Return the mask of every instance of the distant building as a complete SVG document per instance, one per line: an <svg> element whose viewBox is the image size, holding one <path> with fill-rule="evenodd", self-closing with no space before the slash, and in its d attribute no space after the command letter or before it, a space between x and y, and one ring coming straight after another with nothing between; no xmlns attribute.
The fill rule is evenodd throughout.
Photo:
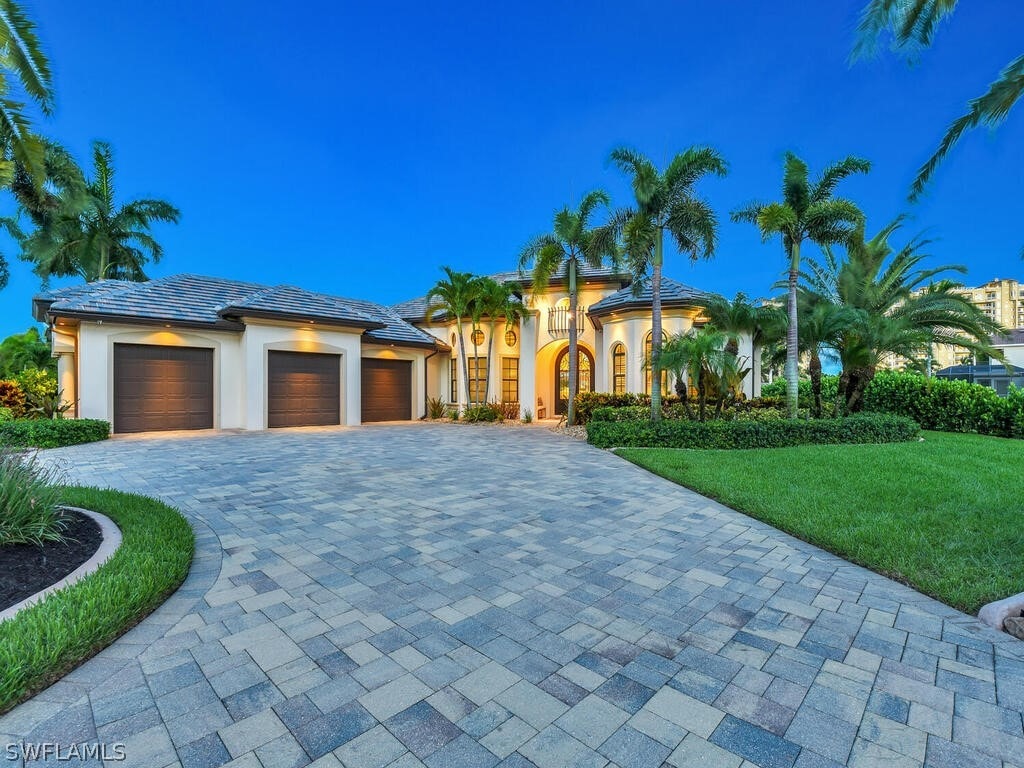
<svg viewBox="0 0 1024 768"><path fill-rule="evenodd" d="M1017 366L1008 366L996 364L960 365L950 366L935 373L936 378L962 380L990 387L1002 396L1006 395L1011 385L1024 389L1024 368Z"/></svg>

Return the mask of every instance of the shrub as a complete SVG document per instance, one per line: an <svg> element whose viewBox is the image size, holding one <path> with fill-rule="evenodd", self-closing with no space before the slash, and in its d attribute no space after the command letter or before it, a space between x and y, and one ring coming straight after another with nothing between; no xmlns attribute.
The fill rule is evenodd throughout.
<svg viewBox="0 0 1024 768"><path fill-rule="evenodd" d="M55 406L59 406L60 398L56 378L54 374L48 370L35 368L26 368L14 378L25 396L25 411L24 415L33 418L44 416L51 419L55 411Z"/></svg>
<svg viewBox="0 0 1024 768"><path fill-rule="evenodd" d="M533 419L533 414L531 409L527 408L522 411L522 423L527 424L532 423Z"/></svg>
<svg viewBox="0 0 1024 768"><path fill-rule="evenodd" d="M763 384L761 388L761 399L779 399L781 407L785 408L786 392L786 382L784 378L780 377L769 383ZM838 393L838 375L822 375L822 399L824 403L834 402ZM805 407L809 408L812 404L811 382L807 379L801 379L798 384L798 395L800 407Z"/></svg>
<svg viewBox="0 0 1024 768"><path fill-rule="evenodd" d="M610 393L582 392L575 397L576 419L578 424L586 424L591 418L594 410L598 408L609 407L644 406L650 408L650 395L633 393L614 394ZM663 395L662 400L663 409L681 402L680 396L675 395Z"/></svg>
<svg viewBox="0 0 1024 768"><path fill-rule="evenodd" d="M0 380L0 406L10 410L14 418L19 418L25 414L26 406L26 400L24 392L21 387L17 382L8 380Z"/></svg>
<svg viewBox="0 0 1024 768"><path fill-rule="evenodd" d="M2 424L13 420L14 418L13 412L10 408L6 407L0 406L0 424Z"/></svg>
<svg viewBox="0 0 1024 768"><path fill-rule="evenodd" d="M46 466L33 454L27 455L9 450L0 449L0 545L34 543L59 540L64 527L58 506L62 490L57 471L51 466Z"/></svg>
<svg viewBox="0 0 1024 768"><path fill-rule="evenodd" d="M501 420L501 412L500 408L493 404L484 404L474 405L466 408L463 414L463 419L467 422L471 423L484 422L495 422Z"/></svg>
<svg viewBox="0 0 1024 768"><path fill-rule="evenodd" d="M625 447L689 448L700 449L735 449L785 447L808 444L875 443L911 441L916 438L920 429L917 423L905 417L883 414L861 414L841 419L779 420L767 422L745 421L718 421L700 422L676 420L650 421L594 421L588 427L588 441L600 448Z"/></svg>
<svg viewBox="0 0 1024 768"><path fill-rule="evenodd" d="M19 447L52 448L98 441L108 438L110 433L110 423L105 421L92 419L58 419L54 420L38 419L18 419L0 424L0 445Z"/></svg>
<svg viewBox="0 0 1024 768"><path fill-rule="evenodd" d="M440 398L433 397L429 399L427 403L427 415L429 419L435 420L444 418L447 413L447 404Z"/></svg>
<svg viewBox="0 0 1024 768"><path fill-rule="evenodd" d="M501 416L501 420L515 420L519 418L520 412L520 404L517 402L504 402L500 403L494 402L491 406L498 408Z"/></svg>

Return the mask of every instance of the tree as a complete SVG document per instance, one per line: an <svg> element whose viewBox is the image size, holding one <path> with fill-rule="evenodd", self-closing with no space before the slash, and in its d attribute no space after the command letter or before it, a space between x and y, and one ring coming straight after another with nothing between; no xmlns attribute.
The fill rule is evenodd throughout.
<svg viewBox="0 0 1024 768"><path fill-rule="evenodd" d="M487 355L488 366L485 379L484 402L489 401L490 389L490 374L494 340L499 318L504 319L506 331L518 324L527 311L519 296L519 286L509 283L501 283L489 277L481 278L477 286L478 293L475 301L481 306L483 316L489 319L489 329Z"/></svg>
<svg viewBox="0 0 1024 768"><path fill-rule="evenodd" d="M686 384L681 389L681 397L688 414L691 414L688 398L688 387L693 386L698 392L698 419L705 422L708 390L719 388L718 379L728 357L735 363L736 358L725 351L728 335L710 325L674 335L666 341L661 353L664 370L672 371L677 380L682 380L685 374ZM650 359L644 362L650 367Z"/></svg>
<svg viewBox="0 0 1024 768"><path fill-rule="evenodd" d="M609 205L609 197L604 191L594 190L585 195L576 210L565 207L555 213L552 232L535 238L526 245L520 254L519 271L532 270L533 289L536 294L543 294L552 278L564 269L567 275L569 306L568 333L569 355L569 389L567 425L575 425L575 398L578 392L578 335L577 331L578 291L578 270L581 263L597 269L609 259L615 264L617 257L615 229L610 226L590 227L590 220L599 207Z"/></svg>
<svg viewBox="0 0 1024 768"><path fill-rule="evenodd" d="M809 359L808 372L811 385L812 399L811 412L812 418L821 418L823 414L822 389L822 356L823 348L836 348L844 332L857 320L857 314L851 308L836 304L817 294L807 291L802 291L798 300L800 321L799 326L799 346L801 353L807 354Z"/></svg>
<svg viewBox="0 0 1024 768"><path fill-rule="evenodd" d="M54 364L49 344L44 341L37 327L31 327L26 332L9 336L0 343L0 379L12 379L26 369L33 368L44 370L53 370Z"/></svg>
<svg viewBox="0 0 1024 768"><path fill-rule="evenodd" d="M765 242L776 235L780 235L789 264L788 276L786 356L787 406L789 417L796 418L798 407L798 365L799 351L797 291L800 271L801 249L804 241L809 240L823 246L842 242L851 237L863 220L863 214L853 202L833 196L838 183L854 173L866 173L871 167L867 161L851 156L827 167L818 179L811 182L807 165L793 153L787 153L785 159L781 201L769 203L754 203L732 213L733 221L755 223Z"/></svg>
<svg viewBox="0 0 1024 768"><path fill-rule="evenodd" d="M105 279L147 280L144 268L148 262L159 262L164 250L151 234L151 226L157 222L177 223L181 212L168 202L155 199L138 199L119 205L115 198L113 157L111 148L104 142L93 142L93 177L86 180L83 195L70 188L57 194L59 201L55 210L44 215L42 224L22 241L22 258L35 264L35 272L45 281L54 276L80 276L88 282Z"/></svg>
<svg viewBox="0 0 1024 768"><path fill-rule="evenodd" d="M888 240L902 226L902 219L896 219L868 241L861 229L849 243L846 258L841 260L827 250L824 262L810 261L804 278L808 289L848 311L848 319L835 344L842 366L838 387L837 408L840 413L857 412L863 407L863 395L883 360L890 355L914 359L934 344L954 345L1001 360L1003 356L991 346L991 336L1005 331L966 297L957 292L960 284L948 279L935 279L945 272L966 272L962 266L921 267L927 255L921 250L928 242L916 237L898 249L890 245Z"/></svg>
<svg viewBox="0 0 1024 768"><path fill-rule="evenodd" d="M442 268L447 278L439 280L426 295L425 321L429 323L437 312L442 311L455 319L458 337L458 354L463 372L466 403L470 404L470 394L468 368L464 331L464 320L470 315L470 307L475 297L477 281L471 273L457 272L446 266Z"/></svg>
<svg viewBox="0 0 1024 768"><path fill-rule="evenodd" d="M854 54L855 58L876 54L879 40L889 31L894 50L913 54L931 45L935 32L941 21L955 10L958 0L871 0L862 12ZM1014 59L1001 71L985 93L969 101L967 111L948 126L937 148L930 157L919 169L911 188L910 199L915 200L920 196L937 167L966 131L984 125L995 127L1002 123L1024 92L1024 54Z"/></svg>
<svg viewBox="0 0 1024 768"><path fill-rule="evenodd" d="M43 144L31 129L31 122L25 111L27 104L32 103L45 115L51 114L54 103L52 76L48 59L42 49L34 24L17 0L0 0L0 186L9 187L18 167L26 169L34 185L39 186L42 179ZM5 259L0 254L0 288L5 287L8 280L8 267Z"/></svg>
<svg viewBox="0 0 1024 768"><path fill-rule="evenodd" d="M662 333L661 283L664 260L664 235L668 233L681 253L695 261L700 258L709 259L713 256L717 240L717 217L708 203L696 193L695 186L704 177L711 174L721 177L727 174L727 164L717 151L708 147L694 146L675 156L662 174L649 159L630 149L618 148L611 153L610 161L630 177L635 200L634 206L618 212L613 219L614 227L621 233L626 262L633 275L635 289L639 290L649 271L652 296L651 419L661 419L661 367Z"/></svg>

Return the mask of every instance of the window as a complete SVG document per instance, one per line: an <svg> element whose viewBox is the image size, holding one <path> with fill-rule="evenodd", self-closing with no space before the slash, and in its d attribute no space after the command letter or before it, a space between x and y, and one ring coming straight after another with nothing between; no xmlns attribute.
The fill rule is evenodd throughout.
<svg viewBox="0 0 1024 768"><path fill-rule="evenodd" d="M484 339L484 334L482 330L478 329L472 332L471 337L471 343L477 346L483 345Z"/></svg>
<svg viewBox="0 0 1024 768"><path fill-rule="evenodd" d="M506 357L502 359L502 391L501 393L502 403L519 403L519 359L512 357Z"/></svg>
<svg viewBox="0 0 1024 768"><path fill-rule="evenodd" d="M450 361L450 397L449 402L453 404L458 403L459 399L458 394L458 360L456 357L452 357Z"/></svg>
<svg viewBox="0 0 1024 768"><path fill-rule="evenodd" d="M517 343L517 336L514 330L508 329L505 334L505 341L506 345L510 348L514 348Z"/></svg>
<svg viewBox="0 0 1024 768"><path fill-rule="evenodd" d="M483 402L484 400L488 359L485 357L472 357L468 359L469 375L469 386L471 402L478 404Z"/></svg>
<svg viewBox="0 0 1024 768"><path fill-rule="evenodd" d="M626 351L625 346L621 343L617 343L613 346L612 353L612 390L614 394L626 394Z"/></svg>
<svg viewBox="0 0 1024 768"><path fill-rule="evenodd" d="M645 369L645 394L651 394L652 370L650 366L650 361L652 350L653 330L647 334L645 341L645 359L648 364ZM663 395L668 394L668 378L667 371L661 370L661 391ZM662 334L662 344L667 340L667 335L664 331Z"/></svg>

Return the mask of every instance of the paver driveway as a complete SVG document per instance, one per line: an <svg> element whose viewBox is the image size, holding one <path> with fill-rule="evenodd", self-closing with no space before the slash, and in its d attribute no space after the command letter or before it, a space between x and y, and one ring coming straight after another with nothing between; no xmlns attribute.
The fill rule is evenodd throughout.
<svg viewBox="0 0 1024 768"><path fill-rule="evenodd" d="M184 588L151 618L60 683L0 719L1 740L125 742L129 764L157 768L165 765L316 766L659 766L786 766L873 765L996 766L1023 761L1024 666L1017 642L982 628L969 617L628 465L614 456L540 430L415 426L131 439L58 451L76 480L158 495L198 520L199 558Z"/></svg>

